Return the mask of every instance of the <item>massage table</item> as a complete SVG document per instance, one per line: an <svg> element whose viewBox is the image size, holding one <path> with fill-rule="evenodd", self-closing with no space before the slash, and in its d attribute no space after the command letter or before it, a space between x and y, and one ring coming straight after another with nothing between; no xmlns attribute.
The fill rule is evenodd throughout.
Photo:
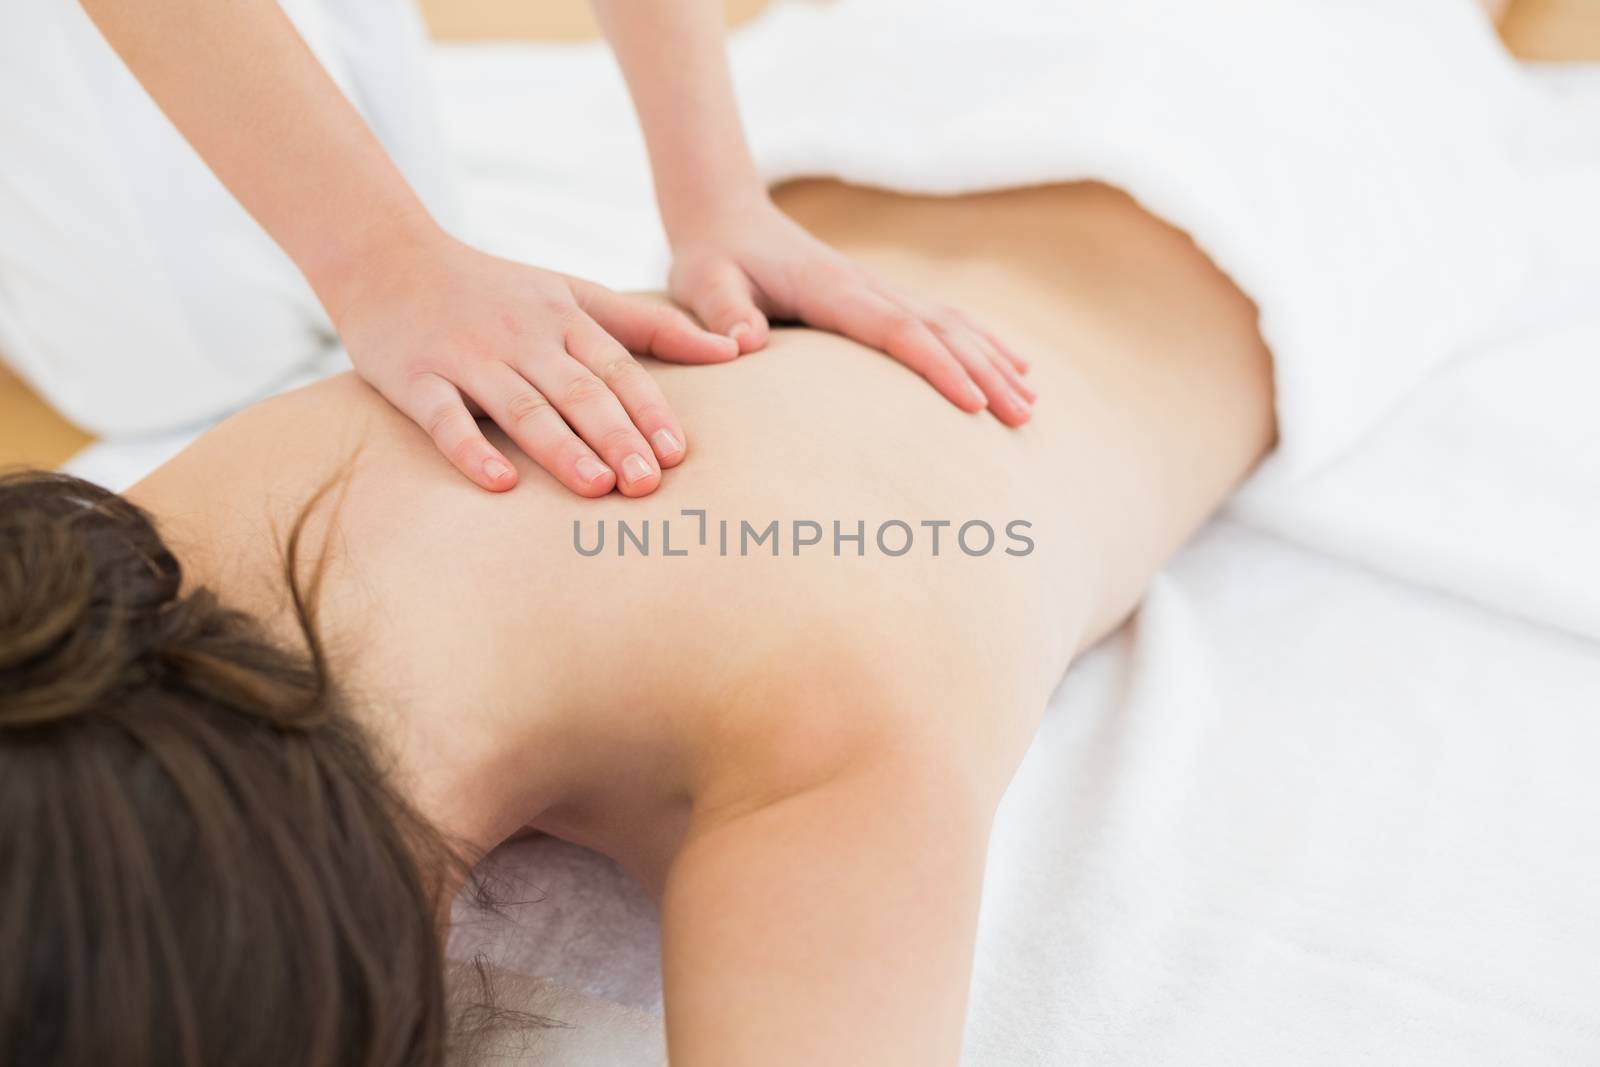
<svg viewBox="0 0 1600 1067"><path fill-rule="evenodd" d="M1300 449L1305 466L1270 468L1161 571L1134 618L1078 662L1062 682L996 819L980 923L964 1061L982 1067L1034 1064L1600 1064L1600 557L1600 453L1590 412L1600 379L1600 328L1581 308L1557 302L1468 356L1432 361L1373 404ZM659 288L666 261L641 148L617 74L598 45L503 42L441 44L434 69L473 236L492 249L627 288ZM655 909L644 893L604 858L544 836L505 844L483 868L496 909L459 902L449 952L460 964L484 963L502 1003L551 1021L488 1034L485 1062L664 1063ZM819 36L817 13L782 4L741 31L733 52L759 155L774 177L804 174L804 154L836 131L786 129L770 79L803 80L807 66L791 53ZM1583 130L1600 131L1600 74L1582 67L1522 70L1567 126L1573 159L1594 160ZM184 443L182 436L94 445L67 467L113 486L125 485ZM839 154L828 166L845 176L892 185L894 163ZM1298 311L1319 312L1290 293L1263 320L1292 338ZM1250 276L1251 260L1222 232L1213 254L1237 277ZM994 177L957 174L947 192ZM557 139L567 147L556 159L533 148Z"/></svg>

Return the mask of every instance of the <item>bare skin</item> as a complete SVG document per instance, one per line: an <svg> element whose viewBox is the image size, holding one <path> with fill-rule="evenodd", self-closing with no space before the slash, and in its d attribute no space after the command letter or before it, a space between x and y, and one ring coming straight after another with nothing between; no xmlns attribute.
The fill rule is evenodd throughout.
<svg viewBox="0 0 1600 1067"><path fill-rule="evenodd" d="M712 0L599 0L595 3L638 104L674 258L671 288L716 334L701 328L674 307L616 294L589 282L484 254L444 232L274 0L149 0L140 4L82 0L84 8L145 88L216 175L299 267L323 304L360 375L427 433L463 475L488 491L509 491L519 479L507 457L517 448L579 496L648 495L689 450L685 427L656 383L630 352L688 364L729 360L764 347L770 312L838 332L884 350L916 371L962 410L990 409L1013 426L1028 420L1032 396L1021 361L960 311L888 287L788 219L770 202L741 130L723 47L721 5ZM505 432L490 442L473 415L482 412Z"/></svg>
<svg viewBox="0 0 1600 1067"><path fill-rule="evenodd" d="M524 460L515 493L484 495L456 475L417 428L350 377L258 405L208 435L129 494L156 514L194 578L285 626L269 530L285 528L315 488L355 460L332 527L323 508L309 535L330 544L323 620L343 676L421 811L480 850L531 825L614 856L661 895L668 1036L673 1063L954 1063L958 1052L989 821L1053 687L1074 655L1122 620L1159 567L1272 445L1270 359L1256 331L1254 307L1186 239L1105 187L1078 185L934 202L816 184L790 189L782 203L801 222L897 283L964 305L1027 345L1039 415L1020 430L955 409L891 359L835 335L778 329L763 357L701 368L656 368L661 387L703 445L647 499L578 499ZM660 556L660 519L671 520L675 547L696 539L680 509L706 509L710 522L784 523L782 554ZM1029 521L1030 555L962 555L949 527L935 559L920 521ZM572 523L655 525L652 556L576 553ZM887 518L911 524L917 547L898 559L879 553L872 532ZM831 522L867 523L866 557L831 553ZM830 528L824 544L791 556L787 522L799 517Z"/></svg>

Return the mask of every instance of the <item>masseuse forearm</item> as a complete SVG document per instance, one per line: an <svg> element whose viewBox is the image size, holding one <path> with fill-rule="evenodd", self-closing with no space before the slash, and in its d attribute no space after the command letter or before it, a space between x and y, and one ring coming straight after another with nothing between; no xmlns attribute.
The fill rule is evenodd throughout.
<svg viewBox="0 0 1600 1067"><path fill-rule="evenodd" d="M594 6L626 77L649 149L658 202L669 237L691 231L713 213L736 201L762 195L764 189L746 143L735 100L724 47L722 6L715 0L594 0Z"/></svg>
<svg viewBox="0 0 1600 1067"><path fill-rule="evenodd" d="M423 239L434 231L432 220L368 126L315 58L275 0L141 0L82 0L84 8L152 97L228 189L300 267L336 318L362 268L396 245Z"/></svg>

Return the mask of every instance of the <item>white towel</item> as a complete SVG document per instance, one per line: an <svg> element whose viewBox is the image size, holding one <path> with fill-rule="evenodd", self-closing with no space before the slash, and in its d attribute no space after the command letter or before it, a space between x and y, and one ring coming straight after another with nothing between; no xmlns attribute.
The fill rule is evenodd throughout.
<svg viewBox="0 0 1600 1067"><path fill-rule="evenodd" d="M942 192L1087 176L1117 184L1185 231L1257 302L1274 359L1281 444L1239 498L1236 514L1307 544L1560 627L1600 638L1600 451L1592 412L1600 381L1600 114L1591 96L1560 99L1510 61L1475 3L1457 0L1339 2L1292 0L946 3L849 0L825 11L791 9L741 54L742 83L764 154L782 172L827 172L898 188Z"/></svg>
<svg viewBox="0 0 1600 1067"><path fill-rule="evenodd" d="M770 178L825 174L911 192L950 193L1080 178L1111 182L1190 234L1261 308L1261 329L1274 354L1281 444L1242 494L1235 513L1268 530L1576 632L1600 636L1600 464L1585 400L1600 393L1600 122L1592 92L1559 96L1512 62L1471 0L1212 0L995 0L837 0L831 4L782 3L735 38L732 55L743 108L759 159ZM667 253L652 211L645 158L620 79L602 47L485 46L448 50L442 68L451 138L474 181L470 207L477 237L500 250L633 286L661 285Z"/></svg>
<svg viewBox="0 0 1600 1067"><path fill-rule="evenodd" d="M1590 1006L1600 942L1590 903L1600 889L1600 794L1592 778L1600 668L1600 638L1600 454L1589 410L1600 391L1600 228L1593 203L1600 93L1561 98L1506 59L1470 0L986 3L839 0L824 7L782 5L734 41L735 72L757 153L770 177L821 174L911 191L945 193L1087 177L1115 183L1188 232L1257 302L1276 363L1283 445L1235 505L1235 516L1318 551L1219 520L1159 578L1137 621L1083 661L1058 694L996 821L975 970L965 1059L972 1064L1529 1064L1600 1062L1600 1038ZM503 250L633 286L660 285L666 258L624 92L603 49L491 45L442 52L448 130L474 179L468 205L482 238ZM485 948L504 965L645 1010L660 1010L652 918L608 864L547 841L511 845L498 862L549 892L544 902L462 932L458 948ZM1510 611L1533 625L1469 605L1460 596Z"/></svg>
<svg viewBox="0 0 1600 1067"><path fill-rule="evenodd" d="M779 7L734 41L735 66L757 150L770 174L829 173L904 189L942 192L1089 176L1118 183L1191 234L1259 302L1277 363L1284 448L1236 506L1236 515L1316 548L1313 552L1220 520L1160 576L1137 621L1083 661L1058 694L997 818L980 929L965 1059L978 1067L1048 1064L1550 1065L1600 1062L1592 992L1600 986L1600 790L1594 781L1600 665L1597 632L1600 457L1590 415L1597 379L1595 160L1600 159L1600 92L1563 100L1504 60L1470 0L1220 0L1205 6L1133 0L985 3L840 0L824 8ZM441 49L442 109L477 236L499 250L626 287L660 286L666 262L641 147L614 64L600 47L493 45ZM496 921L465 913L453 947L586 995L545 1006L595 1038L570 1063L661 1063L655 921L643 896L602 859L537 839L513 844L496 857L512 906ZM1415 588L1420 582L1514 611L1538 626Z"/></svg>

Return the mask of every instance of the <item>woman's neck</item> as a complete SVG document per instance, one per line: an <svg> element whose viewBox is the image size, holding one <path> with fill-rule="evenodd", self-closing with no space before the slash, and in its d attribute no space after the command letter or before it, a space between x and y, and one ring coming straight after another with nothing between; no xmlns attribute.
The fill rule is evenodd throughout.
<svg viewBox="0 0 1600 1067"><path fill-rule="evenodd" d="M182 564L186 586L210 588L228 606L257 618L285 648L302 647L303 637L291 604L283 554L289 534L300 525L297 580L314 601L314 620L326 649L334 683L344 692L349 713L368 731L383 765L418 811L469 855L486 852L562 798L560 731L551 719L557 710L537 693L515 692L513 665L492 653L465 656L461 648L443 647L414 595L399 608L387 593L401 579L372 550L375 533L404 497L390 471L366 471L362 453L340 438L351 436L385 448L386 419L374 417L366 389L353 382L332 381L267 402L223 423L123 495L152 515L165 540ZM318 429L302 442L283 439L285 425ZM551 689L568 692L574 685L553 677ZM439 588L441 602L458 596L453 589ZM317 500L318 486L334 489Z"/></svg>

